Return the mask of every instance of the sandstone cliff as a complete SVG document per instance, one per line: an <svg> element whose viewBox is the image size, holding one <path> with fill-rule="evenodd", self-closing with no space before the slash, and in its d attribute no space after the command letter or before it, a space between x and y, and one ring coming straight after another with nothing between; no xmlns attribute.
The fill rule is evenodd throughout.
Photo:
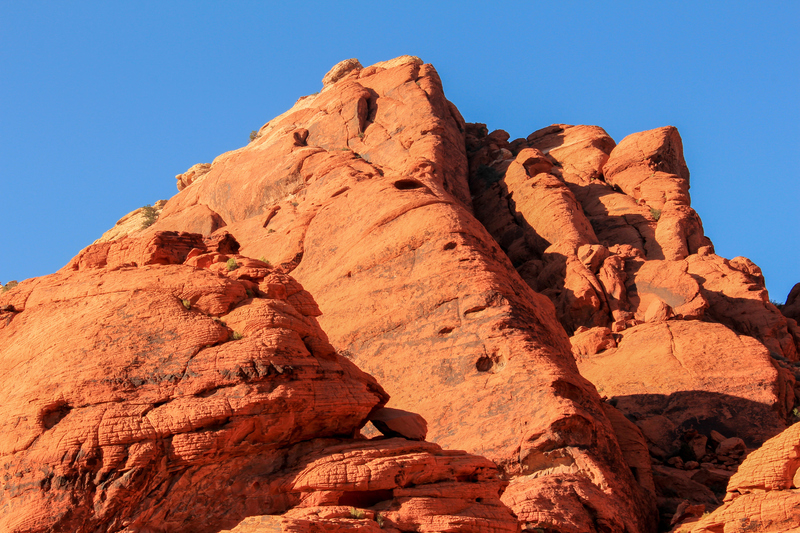
<svg viewBox="0 0 800 533"><path fill-rule="evenodd" d="M250 144L177 176L179 193L162 206L158 220L148 228L125 220L56 274L25 282L0 296L0 346L6 475L0 523L9 531L380 531L477 531L642 532L666 529L719 506L724 495L745 486L731 475L743 460L759 465L775 454L746 454L785 429L797 416L800 334L796 322L770 304L761 271L748 259L717 257L689 198L689 173L675 127L629 135L617 145L600 127L553 125L519 140L465 121L446 97L435 68L412 56L363 68L356 59L340 63L325 76L323 89L263 126ZM383 404L423 416L429 442L379 437L364 440L366 421L377 418ZM714 527L736 521L733 502L719 510ZM396 435L423 439L425 426L414 420ZM800 466L790 461L788 479Z"/></svg>

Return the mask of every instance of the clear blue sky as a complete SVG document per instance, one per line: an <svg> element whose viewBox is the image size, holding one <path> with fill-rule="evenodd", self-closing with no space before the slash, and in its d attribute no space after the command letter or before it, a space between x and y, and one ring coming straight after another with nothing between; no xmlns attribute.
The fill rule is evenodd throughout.
<svg viewBox="0 0 800 533"><path fill-rule="evenodd" d="M449 97L469 122L483 122L519 138L552 123L601 125L618 142L627 134L666 125L679 127L692 177L691 197L720 256L746 255L762 267L773 299L783 301L800 273L800 2L787 2L539 2L301 2L13 2L0 0L0 275L2 283L52 273L131 210L176 194L174 175L246 143L250 132L290 107L298 97L320 90L323 73L343 58L356 57L365 65L405 54L417 55L437 68Z"/></svg>

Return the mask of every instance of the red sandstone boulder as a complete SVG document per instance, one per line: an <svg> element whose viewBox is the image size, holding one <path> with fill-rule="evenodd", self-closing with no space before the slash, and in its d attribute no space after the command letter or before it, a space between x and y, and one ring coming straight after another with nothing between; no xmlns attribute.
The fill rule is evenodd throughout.
<svg viewBox="0 0 800 533"><path fill-rule="evenodd" d="M414 440L425 440L427 433L427 422L420 415L399 409L387 408L382 408L373 411L370 415L369 420L382 434L388 437L397 436Z"/></svg>

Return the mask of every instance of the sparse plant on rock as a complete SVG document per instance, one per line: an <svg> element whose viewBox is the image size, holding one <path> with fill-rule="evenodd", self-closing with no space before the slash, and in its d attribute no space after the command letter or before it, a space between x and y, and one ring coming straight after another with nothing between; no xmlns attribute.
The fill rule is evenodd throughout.
<svg viewBox="0 0 800 533"><path fill-rule="evenodd" d="M257 137L258 135L258 131L256 130L252 130L250 133L250 138L249 136L250 142L254 141Z"/></svg>
<svg viewBox="0 0 800 533"><path fill-rule="evenodd" d="M190 300L186 299L181 299L181 302L184 307L188 310L192 309L191 308L191 304Z"/></svg>
<svg viewBox="0 0 800 533"><path fill-rule="evenodd" d="M661 210L654 208L650 208L650 213L654 220L657 221L660 219L661 214Z"/></svg>
<svg viewBox="0 0 800 533"><path fill-rule="evenodd" d="M143 221L141 227L142 229L146 229L155 223L158 218L158 213L156 210L156 208L149 204L147 204L141 208L143 216Z"/></svg>
<svg viewBox="0 0 800 533"><path fill-rule="evenodd" d="M18 283L16 280L12 280L3 285L2 288L2 292L4 292L8 291L12 289L18 285Z"/></svg>
<svg viewBox="0 0 800 533"><path fill-rule="evenodd" d="M232 271L237 269L240 267L239 266L235 258L234 259L233 257L228 259L226 263L227 269L228 271Z"/></svg>
<svg viewBox="0 0 800 533"><path fill-rule="evenodd" d="M354 508L354 507L350 509L350 514L352 518L357 519L363 519L367 516L366 515L365 511L359 509Z"/></svg>
<svg viewBox="0 0 800 533"><path fill-rule="evenodd" d="M232 340L240 340L243 338L243 334L239 332L234 331L232 335Z"/></svg>

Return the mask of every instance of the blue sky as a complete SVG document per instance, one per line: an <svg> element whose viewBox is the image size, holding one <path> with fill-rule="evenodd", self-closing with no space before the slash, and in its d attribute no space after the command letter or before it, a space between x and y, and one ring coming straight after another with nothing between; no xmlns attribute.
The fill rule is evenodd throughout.
<svg viewBox="0 0 800 533"><path fill-rule="evenodd" d="M686 2L445 2L114 2L0 2L0 194L2 221L0 236L0 283L55 272L130 210L176 194L174 175L247 143L250 132L290 107L298 97L320 90L323 73L343 58L356 57L365 65L405 54L417 55L437 68L449 97L469 122L483 122L519 138L552 123L597 124L618 141L630 133L672 124L680 129L692 178L691 197L720 256L747 256L763 268L772 299L782 301L800 277L800 3Z"/></svg>

